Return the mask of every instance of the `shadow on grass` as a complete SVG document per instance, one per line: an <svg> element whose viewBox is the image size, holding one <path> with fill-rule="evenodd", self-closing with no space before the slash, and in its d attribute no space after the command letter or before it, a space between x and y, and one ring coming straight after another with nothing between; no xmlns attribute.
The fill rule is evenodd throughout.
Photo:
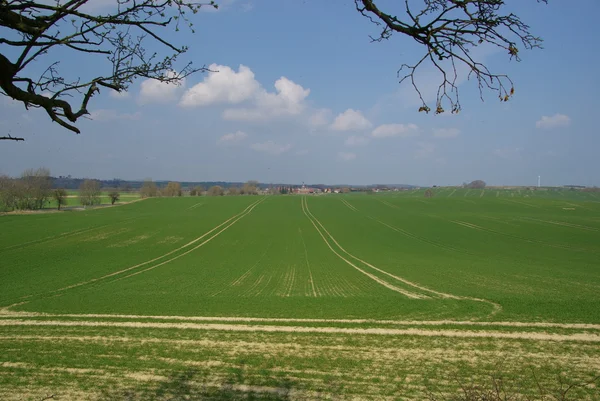
<svg viewBox="0 0 600 401"><path fill-rule="evenodd" d="M165 380L150 382L146 384L124 389L104 390L100 399L114 401L168 401L191 400L245 400L268 401L282 401L291 400L293 382L284 378L279 380L272 378L269 386L255 386L243 384L245 381L242 373L233 374L224 384L216 384L208 380L208 375L198 370L190 369L174 372Z"/></svg>

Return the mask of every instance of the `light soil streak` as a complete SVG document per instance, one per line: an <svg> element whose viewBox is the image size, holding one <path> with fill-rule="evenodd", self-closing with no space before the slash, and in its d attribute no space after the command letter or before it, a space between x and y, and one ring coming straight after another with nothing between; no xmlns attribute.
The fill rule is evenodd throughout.
<svg viewBox="0 0 600 401"><path fill-rule="evenodd" d="M394 320L372 319L345 319L309 318L271 318L267 317L217 316L143 315L121 314L56 314L37 312L13 311L3 307L0 311L0 321L6 318L22 320L26 318L76 318L85 319L92 318L96 319L163 320L209 322L241 322L252 323L256 322L271 323L311 323L376 324L407 326L463 326L486 327L529 328L552 328L586 330L593 330L600 331L600 324L584 323L529 322L509 321L465 321L443 320Z"/></svg>
<svg viewBox="0 0 600 401"><path fill-rule="evenodd" d="M213 330L235 332L264 332L287 333L320 333L368 335L410 336L433 337L478 338L490 338L562 342L566 341L589 342L600 343L600 335L588 333L560 334L541 332L516 332L434 329L407 328L403 329L385 328L353 328L331 327L282 326L260 325L193 323L126 322L86 321L0 320L0 326L8 327L21 326L54 327L116 327L123 328L201 330L206 331Z"/></svg>

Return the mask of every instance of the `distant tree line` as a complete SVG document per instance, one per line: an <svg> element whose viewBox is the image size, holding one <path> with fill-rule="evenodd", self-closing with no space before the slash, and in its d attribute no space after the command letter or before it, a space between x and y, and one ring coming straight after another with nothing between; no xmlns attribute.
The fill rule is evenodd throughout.
<svg viewBox="0 0 600 401"><path fill-rule="evenodd" d="M167 197L178 197L183 195L181 184L177 182L169 182L164 188L159 188L156 183L151 180L146 180L142 185L139 192L141 197L146 198L162 196Z"/></svg>
<svg viewBox="0 0 600 401"><path fill-rule="evenodd" d="M187 194L190 196L221 196L228 195L232 196L241 195L257 195L260 190L258 181L251 180L240 186L234 185L227 187L220 185L213 185L206 189L202 186L194 186L188 189ZM181 183L175 182L169 182L165 187L161 188L156 183L151 180L145 180L139 191L142 198L161 197L174 197L183 196L184 192Z"/></svg>

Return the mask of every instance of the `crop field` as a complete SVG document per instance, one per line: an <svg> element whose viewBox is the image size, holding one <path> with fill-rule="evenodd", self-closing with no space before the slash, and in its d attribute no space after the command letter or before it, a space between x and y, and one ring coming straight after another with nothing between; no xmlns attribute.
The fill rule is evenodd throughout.
<svg viewBox="0 0 600 401"><path fill-rule="evenodd" d="M490 384L490 375L502 375L506 384L525 394L559 391L574 383L569 399L600 400L597 377L600 372L600 200L595 193L494 189L476 190L441 188L432 199L423 197L423 189L379 194L153 198L112 208L72 212L0 216L0 400L80 399L101 400L226 399L302 400L307 399L425 399L428 390L445 399L470 383Z"/></svg>

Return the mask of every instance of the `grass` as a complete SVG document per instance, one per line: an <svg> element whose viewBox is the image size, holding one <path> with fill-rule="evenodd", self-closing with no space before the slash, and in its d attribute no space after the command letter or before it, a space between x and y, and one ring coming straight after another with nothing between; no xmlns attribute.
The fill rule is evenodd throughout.
<svg viewBox="0 0 600 401"><path fill-rule="evenodd" d="M82 207L79 197L79 190L67 190L66 205L60 207ZM126 193L120 193L120 198L115 204L121 204L129 202L140 198L139 192L130 192ZM100 205L111 205L111 200L108 195L108 191L102 191L100 195ZM50 198L44 206L44 209L57 209L57 203L54 199Z"/></svg>
<svg viewBox="0 0 600 401"><path fill-rule="evenodd" d="M0 216L0 308L11 307L0 314L0 387L5 389L0 398L19 399L18 389L27 386L29 399L40 399L46 392L69 394L71 398L120 398L127 390L144 399L158 399L175 391L165 383L195 382L189 392L221 390L213 399L235 399L256 392L266 399L293 399L290 387L312 399L333 393L345 398L418 397L427 387L450 393L458 388L451 376L483 378L501 364L509 376L518 377L532 367L546 384L562 372L574 380L587 381L600 369L600 310L597 306L600 287L600 203L589 198L571 199L572 192L539 195L507 190L499 195L445 188L426 200L420 190L372 195L158 198L113 208L61 213ZM581 398L596 399L586 386L575 393ZM585 326L535 326L535 322L589 325ZM261 321L231 321L230 317L256 317ZM489 326L463 322L508 322ZM207 321L185 320L197 316L214 317ZM292 319L335 319L332 322ZM535 384L527 378L524 391Z"/></svg>

